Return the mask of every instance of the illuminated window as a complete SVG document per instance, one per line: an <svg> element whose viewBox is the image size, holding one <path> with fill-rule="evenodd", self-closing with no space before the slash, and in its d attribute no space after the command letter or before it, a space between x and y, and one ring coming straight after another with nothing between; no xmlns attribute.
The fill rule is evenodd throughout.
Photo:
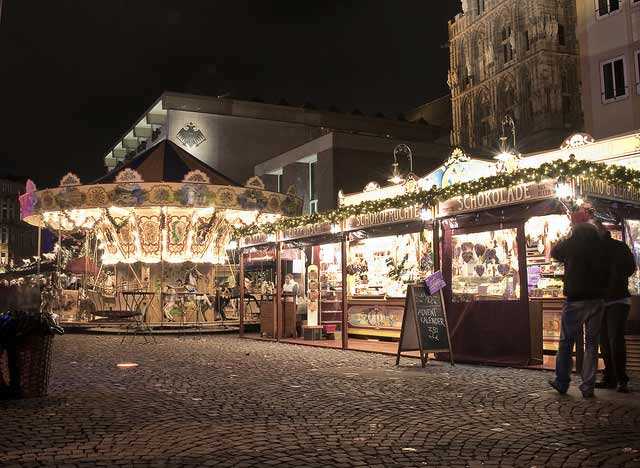
<svg viewBox="0 0 640 468"><path fill-rule="evenodd" d="M626 98L628 94L627 89L625 75L625 68L624 57L617 57L617 58L601 63L601 79L603 102L607 103L617 100Z"/></svg>
<svg viewBox="0 0 640 468"><path fill-rule="evenodd" d="M452 289L454 302L487 301L503 301L520 300L519 268L516 241L517 229L502 229L475 233L454 235L452 239Z"/></svg>

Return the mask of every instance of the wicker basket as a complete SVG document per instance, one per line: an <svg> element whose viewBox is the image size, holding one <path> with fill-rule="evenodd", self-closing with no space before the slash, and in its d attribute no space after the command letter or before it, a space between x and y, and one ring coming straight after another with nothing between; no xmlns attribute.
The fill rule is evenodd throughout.
<svg viewBox="0 0 640 468"><path fill-rule="evenodd" d="M46 397L50 373L53 338L53 335L31 335L21 342L17 348L21 395L22 398ZM9 383L8 357L6 351L0 355L0 382Z"/></svg>

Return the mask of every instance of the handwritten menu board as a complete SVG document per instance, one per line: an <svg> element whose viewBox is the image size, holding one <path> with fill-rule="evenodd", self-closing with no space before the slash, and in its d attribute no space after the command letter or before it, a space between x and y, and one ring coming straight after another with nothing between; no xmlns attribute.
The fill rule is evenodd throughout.
<svg viewBox="0 0 640 468"><path fill-rule="evenodd" d="M446 314L441 290L430 296L425 285L412 285L408 288L398 353L396 363L398 364L402 352L413 351L420 351L423 367L426 362L426 356L428 352L448 352L453 366L453 356L451 348Z"/></svg>

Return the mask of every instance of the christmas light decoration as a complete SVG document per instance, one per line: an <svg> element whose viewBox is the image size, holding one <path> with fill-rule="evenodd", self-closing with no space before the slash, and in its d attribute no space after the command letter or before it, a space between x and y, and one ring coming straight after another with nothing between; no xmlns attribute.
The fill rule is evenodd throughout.
<svg viewBox="0 0 640 468"><path fill-rule="evenodd" d="M422 188L413 192L408 192L395 197L375 200L367 200L355 205L345 205L330 211L280 219L274 222L247 225L235 229L235 237L241 237L263 233L271 234L284 230L322 222L339 223L352 216L412 206L434 207L440 202L462 195L474 195L489 190L509 187L532 182L539 182L549 179L554 179L563 184L574 178L592 179L630 189L640 190L640 171L620 166L581 160L577 160L573 155L567 160L557 160L543 164L536 168L523 168L507 173L502 173L489 177L483 177L470 181L442 187Z"/></svg>

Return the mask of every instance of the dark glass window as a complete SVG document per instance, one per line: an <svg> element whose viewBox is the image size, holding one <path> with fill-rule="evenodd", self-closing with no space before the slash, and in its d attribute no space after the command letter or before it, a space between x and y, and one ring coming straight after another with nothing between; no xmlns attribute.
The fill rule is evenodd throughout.
<svg viewBox="0 0 640 468"><path fill-rule="evenodd" d="M616 93L616 97L626 94L626 89L624 71L624 67L623 60L616 60L614 63L614 74Z"/></svg>
<svg viewBox="0 0 640 468"><path fill-rule="evenodd" d="M310 200L317 200L316 177L316 171L317 163L315 162L309 164L309 186Z"/></svg>
<svg viewBox="0 0 640 468"><path fill-rule="evenodd" d="M606 63L602 65L602 70L603 92L605 100L613 99L627 95L624 71L624 60L621 58Z"/></svg>
<svg viewBox="0 0 640 468"><path fill-rule="evenodd" d="M611 13L615 11L619 10L620 6L619 0L598 0L598 12L599 16L603 16Z"/></svg>
<svg viewBox="0 0 640 468"><path fill-rule="evenodd" d="M605 99L612 99L614 96L613 65L612 63L608 63L603 66L603 71L604 91Z"/></svg>

